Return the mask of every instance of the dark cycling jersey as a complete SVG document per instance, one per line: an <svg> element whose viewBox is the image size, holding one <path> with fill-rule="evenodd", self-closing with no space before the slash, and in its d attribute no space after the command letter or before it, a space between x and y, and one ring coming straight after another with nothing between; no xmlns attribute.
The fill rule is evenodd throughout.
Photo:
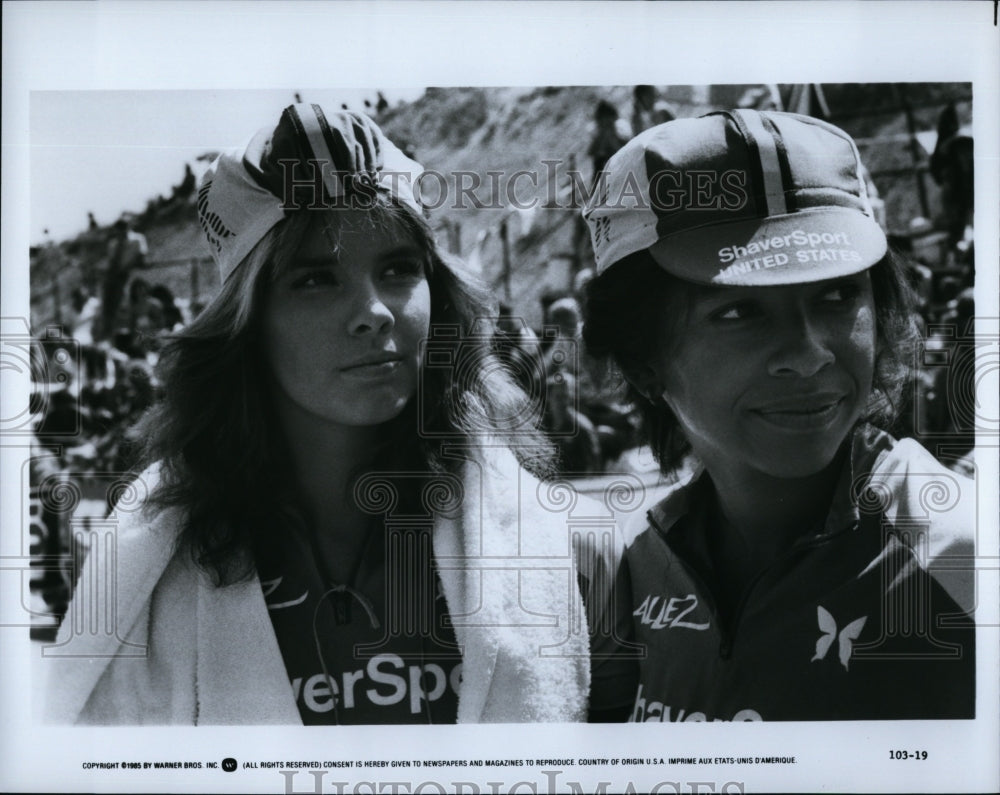
<svg viewBox="0 0 1000 795"><path fill-rule="evenodd" d="M283 553L276 559L257 561L264 596L303 724L360 724L455 723L462 660L430 553L429 530L411 530L410 543L390 545L395 551L405 547L411 554L385 556L385 543L376 543L367 550L354 582L348 586L323 582L308 541L293 533L286 537ZM382 542L385 532L374 531ZM420 533L427 537L419 544Z"/></svg>
<svg viewBox="0 0 1000 795"><path fill-rule="evenodd" d="M975 628L969 615L973 602L974 483L944 468L912 439L898 442L873 429L858 430L824 529L801 539L755 578L729 610L724 608L710 550L712 486L704 474L676 488L648 514L649 523L627 545L617 587L632 597L618 609L630 611L635 641L645 648L630 721L697 721L964 718L975 717Z"/></svg>

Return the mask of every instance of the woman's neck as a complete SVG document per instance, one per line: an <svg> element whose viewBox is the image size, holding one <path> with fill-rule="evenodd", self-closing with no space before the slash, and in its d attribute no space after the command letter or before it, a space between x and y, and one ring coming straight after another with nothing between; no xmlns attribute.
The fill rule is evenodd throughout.
<svg viewBox="0 0 1000 795"><path fill-rule="evenodd" d="M728 547L739 546L753 564L751 568L763 567L803 536L820 531L828 513L840 475L846 451L842 451L820 472L801 478L779 478L751 470L730 471L725 466L707 469L714 488L722 541Z"/></svg>
<svg viewBox="0 0 1000 795"><path fill-rule="evenodd" d="M335 553L335 557L351 557L352 553L363 548L370 525L370 517L362 512L354 500L353 484L357 478L374 465L380 435L378 426L350 426L324 421L279 395L276 402L277 414L290 460L295 489L303 503L302 508L325 552Z"/></svg>

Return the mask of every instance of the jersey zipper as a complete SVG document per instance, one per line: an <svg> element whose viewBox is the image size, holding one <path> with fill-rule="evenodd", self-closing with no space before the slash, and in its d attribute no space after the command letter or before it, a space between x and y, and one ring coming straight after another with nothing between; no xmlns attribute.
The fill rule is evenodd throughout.
<svg viewBox="0 0 1000 795"><path fill-rule="evenodd" d="M688 575L709 599L709 607L720 633L719 656L724 660L730 659L741 618L751 595L762 579L797 554L822 545L845 533L858 527L859 523L855 522L840 530L798 541L758 573L750 582L743 592L728 627L720 620L715 596L701 577L683 558L674 551L667 540L667 533L651 514L648 519L672 555L681 565Z"/></svg>
<svg viewBox="0 0 1000 795"><path fill-rule="evenodd" d="M681 566L690 579L694 581L695 586L706 599L708 608L715 626L719 628L719 635L725 637L725 631L721 620L715 595L701 576L691 565L673 550L667 539L667 533L651 514L647 518L672 556Z"/></svg>

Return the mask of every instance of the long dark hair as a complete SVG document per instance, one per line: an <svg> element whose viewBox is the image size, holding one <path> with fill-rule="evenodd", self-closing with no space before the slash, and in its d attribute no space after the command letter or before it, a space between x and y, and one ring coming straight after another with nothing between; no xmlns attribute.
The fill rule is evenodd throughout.
<svg viewBox="0 0 1000 795"><path fill-rule="evenodd" d="M587 285L583 337L588 350L592 355L610 360L625 379L626 397L641 412L644 434L664 474L671 474L692 450L677 419L663 401L650 401L628 378L647 366L660 346L669 343L669 328L664 330L664 318L681 317L687 304L689 292L694 286L665 272L646 250L625 257ZM906 389L912 374L913 351L920 336L915 321L913 295L906 279L902 259L890 251L869 270L876 313L876 357L872 393L863 419L889 430L903 408Z"/></svg>
<svg viewBox="0 0 1000 795"><path fill-rule="evenodd" d="M251 576L254 555L270 548L272 539L290 522L301 522L285 444L272 408L259 319L267 289L291 262L316 211L301 210L272 228L227 280L220 293L194 322L171 339L159 361L164 397L138 424L132 435L141 450L138 466L159 465L159 479L147 502L147 510L181 509L180 543L188 546L195 560L223 585ZM462 461L442 455L442 444L480 440L508 445L525 467L541 477L551 473L553 450L543 435L522 419L532 415L528 397L493 356L490 346L497 310L491 291L440 250L426 221L404 205L387 199L368 210L373 226L401 223L426 253L426 271L431 297L431 342L439 335L452 352L452 366L422 368L419 399L411 399L399 416L384 424L375 462L380 472L454 472Z"/></svg>

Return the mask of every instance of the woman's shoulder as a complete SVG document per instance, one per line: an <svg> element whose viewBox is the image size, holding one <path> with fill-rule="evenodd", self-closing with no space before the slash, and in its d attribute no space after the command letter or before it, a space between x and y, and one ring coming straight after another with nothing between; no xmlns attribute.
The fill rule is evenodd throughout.
<svg viewBox="0 0 1000 795"><path fill-rule="evenodd" d="M571 479L541 476L525 466L507 445L479 446L470 457L478 474L472 484L466 475L464 500L478 500L480 510L505 524L519 527L524 534L537 540L544 536L566 539L575 527L589 526L594 527L602 521L606 527L616 527L616 519L620 514L614 500L600 499L579 490Z"/></svg>
<svg viewBox="0 0 1000 795"><path fill-rule="evenodd" d="M855 457L855 480L870 472L867 485L876 491L886 510L902 517L937 519L952 517L975 506L976 480L946 466L919 442L911 438L895 439L881 432L872 448L875 453L870 463L859 471L859 460Z"/></svg>
<svg viewBox="0 0 1000 795"><path fill-rule="evenodd" d="M94 666L71 665L73 657L49 664L46 713L53 722L139 723L147 719L135 698L136 686L149 672L149 666L136 661L135 649L151 645L151 633L162 631L153 622L153 611L188 618L197 575L187 557L178 556L176 543L179 527L174 509L156 510L151 502L161 475L159 467L151 467L132 477L124 478L112 485L108 500L114 505L106 521L83 536L91 563L83 567L68 615L94 615L112 619L114 632L78 633L72 622L64 621L57 640L61 646L72 642L75 656L92 658ZM97 690L102 694L87 705ZM101 579L112 574L110 583Z"/></svg>
<svg viewBox="0 0 1000 795"><path fill-rule="evenodd" d="M157 498L164 483L164 467L159 463L154 463L133 477L123 479L113 485L108 500L112 507L108 518L114 527L117 557L123 565L136 563L134 557L169 560L174 551L182 529L183 510L178 506L163 505Z"/></svg>
<svg viewBox="0 0 1000 795"><path fill-rule="evenodd" d="M592 495L592 489L581 490L574 479L536 470L523 460L505 443L478 446L471 457L481 466L484 475L496 491L515 498L522 508L538 507L555 515L570 514L577 516L610 516L615 507L606 499L598 499ZM609 482L609 488L613 490L621 486Z"/></svg>
<svg viewBox="0 0 1000 795"><path fill-rule="evenodd" d="M668 476L660 475L660 480L650 487L639 509L633 513L623 527L626 546L630 547L654 528L665 533L682 517L691 510L693 496L704 472L702 465L690 457Z"/></svg>
<svg viewBox="0 0 1000 795"><path fill-rule="evenodd" d="M949 469L916 440L905 438L891 443L879 456L867 484L867 496L861 499L871 501L890 526L911 528L910 536L922 536L920 543L914 545L922 567L944 586L964 610L971 610L974 603L974 568L979 522L976 480Z"/></svg>

